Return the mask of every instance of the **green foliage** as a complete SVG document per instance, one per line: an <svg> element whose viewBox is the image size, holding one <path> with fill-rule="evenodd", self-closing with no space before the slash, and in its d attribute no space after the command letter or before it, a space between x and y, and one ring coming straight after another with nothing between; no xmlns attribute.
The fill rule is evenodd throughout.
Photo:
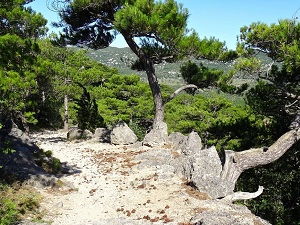
<svg viewBox="0 0 300 225"><path fill-rule="evenodd" d="M77 115L78 127L82 130L88 129L94 132L95 129L99 127L106 127L103 117L99 114L98 109L98 107L95 99L91 99L90 94L84 86L79 83L78 84L83 90L83 94L82 94L80 99L75 99L74 101L76 105L75 110L77 111Z"/></svg>
<svg viewBox="0 0 300 225"><path fill-rule="evenodd" d="M219 78L218 83L217 85L219 89L223 92L231 94L240 94L244 92L248 89L249 85L249 84L245 82L238 86L232 84L233 78L233 77L236 73L236 71L235 70L231 70L226 74L224 74Z"/></svg>
<svg viewBox="0 0 300 225"><path fill-rule="evenodd" d="M126 3L125 7L117 12L115 18L115 25L118 30L123 31L130 31L137 36L145 36L149 33L154 33L158 34L168 47L169 46L177 42L177 39L180 39L184 33L184 28L186 25L186 20L188 16L188 11L180 6L173 0L168 0L165 2L156 2L153 0L140 0Z"/></svg>
<svg viewBox="0 0 300 225"><path fill-rule="evenodd" d="M16 206L11 200L7 199L8 200L2 200L1 198L1 202L0 207L1 205L0 212L0 225L8 225L12 224L17 221L17 215Z"/></svg>
<svg viewBox="0 0 300 225"><path fill-rule="evenodd" d="M31 188L22 186L15 184L9 185L1 182L0 187L0 225L7 225L14 224L21 220L25 216L29 214L34 218L36 217L40 217L40 213L38 210L41 199L40 195L35 191Z"/></svg>
<svg viewBox="0 0 300 225"><path fill-rule="evenodd" d="M299 114L300 79L299 75L300 55L299 47L300 27L300 23L296 20L281 20L276 24L268 25L260 22L251 24L250 26L241 28L240 42L238 48L238 53L244 57L236 66L236 69L248 72L251 76L256 75L259 80L256 86L252 87L246 95L247 103L255 112L268 117L273 121L269 127L270 131L266 139L271 143L288 130L288 127L296 114ZM299 178L299 144L297 144L276 162L270 165L260 168L253 169L242 174L238 186L238 190L244 190L251 191L257 189L257 185L263 185L265 188L264 194L259 198L246 202L247 206L252 209L255 213L268 220L273 224L299 224L299 186L295 183ZM260 60L253 58L259 52L264 52L271 60L267 64L263 64Z"/></svg>
<svg viewBox="0 0 300 225"><path fill-rule="evenodd" d="M24 7L29 1L21 0L13 0L11 1L2 1L0 4L0 50L1 54L0 59L0 99L2 99L0 106L0 115L2 118L8 119L16 117L20 117L23 123L25 123L24 114L31 111L27 109L27 105L34 104L30 99L31 94L35 93L36 89L36 76L32 69L36 59L39 49L35 41L37 37L45 34L46 30L45 26L47 21L43 18L41 14L37 14L29 8Z"/></svg>
<svg viewBox="0 0 300 225"><path fill-rule="evenodd" d="M225 43L221 42L217 39L214 37L208 38L210 39L205 38L199 42L199 56L198 54L197 58L203 58L211 60L228 61L237 58L237 54L236 52L231 50L229 52L227 49L225 45Z"/></svg>
<svg viewBox="0 0 300 225"><path fill-rule="evenodd" d="M231 84L232 78L236 72L235 70L231 70L226 74L221 70L215 68L211 68L204 66L201 62L198 66L195 62L187 61L181 66L180 71L183 78L186 82L190 84L194 84L200 88L206 88L217 87L222 91L227 93L236 94L240 93L246 90L249 87L246 83L238 87Z"/></svg>
<svg viewBox="0 0 300 225"><path fill-rule="evenodd" d="M61 163L59 159L54 157L53 156L52 151L48 150L49 151L45 151L41 149L41 150L35 153L34 156L35 163L39 166L40 166L46 171L51 174L58 174L61 170Z"/></svg>
<svg viewBox="0 0 300 225"><path fill-rule="evenodd" d="M52 162L51 167L52 173L56 174L60 172L61 170L61 161L57 158L53 157L52 160Z"/></svg>
<svg viewBox="0 0 300 225"><path fill-rule="evenodd" d="M31 8L26 7L29 1L27 0L5 0L0 2L0 16L3 20L1 18L0 24L1 28L0 32L0 36L8 33L17 35L23 38L31 37L32 38L37 38L41 35L45 34L47 30L45 26L47 21L43 16L39 13L34 12Z"/></svg>
<svg viewBox="0 0 300 225"><path fill-rule="evenodd" d="M14 153L15 151L12 147L12 142L10 140L4 139L0 141L4 142L2 144L1 142L0 151L4 152L3 153L3 154L7 154Z"/></svg>
<svg viewBox="0 0 300 225"><path fill-rule="evenodd" d="M141 82L139 76L133 75L123 76L125 75L116 75L116 74L105 80L102 86L94 87L91 89L91 93L97 100L98 105L100 114L103 116L105 122L108 126L112 126L119 121L123 121L129 124L131 120L132 121L139 121L143 119L149 119L153 117L153 104L151 94L149 87L146 83Z"/></svg>
<svg viewBox="0 0 300 225"><path fill-rule="evenodd" d="M252 57L248 58L238 58L234 64L234 68L239 71L245 72L249 75L256 75L261 73L262 61L259 59L255 57Z"/></svg>
<svg viewBox="0 0 300 225"><path fill-rule="evenodd" d="M295 20L289 20L279 20L278 24L272 23L274 24L268 25L261 22L253 23L248 27L246 26L241 28L240 40L241 40L240 44L242 48L251 53L254 49L258 49L264 52L271 58L276 61L281 62L287 66L287 70L290 71L295 67L299 67L298 66L300 62L299 54L299 50L300 24Z"/></svg>
<svg viewBox="0 0 300 225"><path fill-rule="evenodd" d="M216 86L218 81L223 74L223 71L216 69L211 69L207 67L202 64L198 65L190 61L188 61L181 66L180 71L182 76L186 82L190 84L194 84L198 87L201 88L205 88L213 86Z"/></svg>
<svg viewBox="0 0 300 225"><path fill-rule="evenodd" d="M133 122L130 122L128 126L129 126L134 133L135 133L138 138L138 141L142 141L144 138L147 132L147 127L143 126L142 121L137 121Z"/></svg>
<svg viewBox="0 0 300 225"><path fill-rule="evenodd" d="M166 121L169 128L169 132L178 131L188 135L192 130L198 132L204 142L204 144L208 146L215 145L218 150L230 149L238 151L263 144L266 144L266 138L268 137L273 121L262 116L256 116L250 109L245 106L237 106L225 99L217 96L208 98L199 95L191 96L182 94L166 105ZM267 120L269 124L265 124Z"/></svg>
<svg viewBox="0 0 300 225"><path fill-rule="evenodd" d="M33 56L29 58L32 53L34 53L30 46L32 46L31 41L23 40L19 37L15 35L6 34L6 35L0 37L0 51L4 53L4 57L0 59L0 96L3 101L0 107L0 114L11 115L13 111L21 111L25 109L26 100L30 93L34 92L36 87L35 82L35 74L30 71L28 67L32 64ZM28 55L26 58L26 53ZM13 57L10 59L9 57Z"/></svg>
<svg viewBox="0 0 300 225"><path fill-rule="evenodd" d="M249 91L246 96L247 101L251 108L257 112L263 114L280 117L283 113L283 109L282 107L284 104L281 99L277 97L280 90L277 89L276 86L272 85L272 84L261 81L257 83L257 85L250 90Z"/></svg>
<svg viewBox="0 0 300 225"><path fill-rule="evenodd" d="M299 102L296 101L300 94L299 86L300 86L299 68L300 62L300 43L299 39L300 35L300 24L295 20L281 20L276 24L268 25L264 23L253 23L248 27L241 28L241 33L240 37L239 50L243 55L249 57L242 60L237 64L237 69L249 71L249 73L258 73L260 79L264 80L266 84L259 83L257 88L252 90L252 95L256 90L258 95L262 98L262 102L266 103L267 96L269 100L268 106L273 105L275 106L275 100L282 113L281 114L286 117L290 114L295 114L299 112ZM274 61L268 65L262 65L260 61L252 57L258 51L263 52ZM262 92L268 95L263 96ZM270 94L267 93L269 90Z"/></svg>
<svg viewBox="0 0 300 225"><path fill-rule="evenodd" d="M34 67L37 85L35 94L30 97L35 104L27 105L27 108L36 113L34 116L37 120L36 127L60 128L63 123L61 113L64 101L64 97L67 95L70 102L70 107L72 107L72 99L80 97L81 91L76 83L80 83L86 86L101 86L105 79L118 72L114 69L112 69L92 60L86 56L86 50L73 51L73 48L64 48L56 47L47 39L45 40L39 40L38 43L41 50L40 54L38 55L37 62ZM76 118L71 108L70 118L76 122Z"/></svg>

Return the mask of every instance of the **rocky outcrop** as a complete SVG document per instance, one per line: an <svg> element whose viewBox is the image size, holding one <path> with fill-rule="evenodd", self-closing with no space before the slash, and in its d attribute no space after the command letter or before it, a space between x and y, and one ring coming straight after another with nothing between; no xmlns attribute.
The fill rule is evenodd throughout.
<svg viewBox="0 0 300 225"><path fill-rule="evenodd" d="M136 156L136 160L140 161L138 168L141 169L148 167L159 167L165 165L171 165L174 159L174 157L170 151L166 151L165 149L161 149L157 148L155 149L151 149L147 151Z"/></svg>
<svg viewBox="0 0 300 225"><path fill-rule="evenodd" d="M151 147L157 147L163 145L163 144L168 142L168 135L167 124L163 122L161 122L155 126L149 133L145 135L143 142L143 146L144 145Z"/></svg>
<svg viewBox="0 0 300 225"><path fill-rule="evenodd" d="M191 132L188 136L185 145L182 146L182 152L186 155L192 155L198 152L202 149L202 142L200 137L197 132Z"/></svg>
<svg viewBox="0 0 300 225"><path fill-rule="evenodd" d="M214 205L219 206L214 209L204 210L198 213L190 220L191 224L198 225L271 225L270 223L252 214L250 210L246 206L230 204L224 204L218 200L209 200L204 203L208 206Z"/></svg>
<svg viewBox="0 0 300 225"><path fill-rule="evenodd" d="M172 144L172 148L175 150L179 150L180 152L185 148L187 140L187 137L181 133L179 132L173 132L169 135L168 139L171 144Z"/></svg>
<svg viewBox="0 0 300 225"><path fill-rule="evenodd" d="M174 149L181 153L171 164L174 166L176 173L184 177L200 191L204 192L210 195L214 199L223 197L233 193L234 188L231 183L225 181L221 178L223 167L217 151L214 146L206 149L202 149L202 142L200 136L195 132L191 132L187 137L180 134L172 134L169 139Z"/></svg>
<svg viewBox="0 0 300 225"><path fill-rule="evenodd" d="M119 123L115 125L111 132L110 136L110 140L111 144L120 145L127 145L135 143L138 139L134 132L131 130L125 122L119 122Z"/></svg>
<svg viewBox="0 0 300 225"><path fill-rule="evenodd" d="M17 179L36 187L44 187L53 185L57 179L55 177L49 174L41 167L36 164L35 156L41 151L37 145L33 142L27 134L14 125L8 134L0 138L7 144L0 146L0 178L5 179L9 177ZM4 148L8 151L8 155L3 152Z"/></svg>
<svg viewBox="0 0 300 225"><path fill-rule="evenodd" d="M211 147L207 149L197 150L196 145L192 148L190 147L194 145L187 145L187 137L185 139L182 135L178 134L172 134L170 140L175 143L173 148L151 148L144 152L136 156L135 160L140 162L138 166L139 170L144 170L148 168L148 170L155 170L159 179L169 179L176 174L187 179L187 184L195 188L198 193L206 193L209 200L204 200L200 203L202 208L189 220L189 224L200 225L220 225L254 225L258 224L263 225L271 225L268 222L254 215L244 206L240 205L236 205L231 202L224 199L219 200L218 197L223 196L228 192L226 183L221 179L222 165L215 147ZM194 149L194 151L188 151L188 154L182 153L178 155L178 146L181 146L183 150L188 146L189 150ZM190 136L190 142L194 137L200 143L196 134L195 133Z"/></svg>
<svg viewBox="0 0 300 225"><path fill-rule="evenodd" d="M191 182L199 191L204 192L208 194L213 198L224 197L229 192L227 185L226 186L221 178L222 167L221 162L215 147L210 148L201 150L188 155L182 154L179 158L175 159L173 164L176 169L177 173L181 174Z"/></svg>
<svg viewBox="0 0 300 225"><path fill-rule="evenodd" d="M222 190L226 188L223 181L219 180L222 167L219 157L215 148L201 149L201 140L195 132L187 137L176 133L169 136L170 143L168 145L152 148L146 146L132 147L135 145L125 146L117 146L93 142L67 142L65 137L61 138L52 136L42 141L49 142L53 150L57 148L61 155L67 157L67 162L70 158L72 163L76 163L79 171L66 174L67 181L76 181L81 185L78 195L82 194L80 200L87 199L92 204L101 201L101 207L93 206L96 210L97 216L102 205L110 205L109 209L103 215L103 219L95 220L94 224L154 224L151 222L156 220L155 224L174 224L236 225L240 224L245 225L269 225L269 223L254 215L244 206L236 205L230 201L215 199L219 196L223 195ZM53 186L57 180L52 180L44 172L38 173L26 180L28 184L41 187L49 185ZM70 218L75 219L79 211L75 210L72 215L70 209L68 204L65 220L72 224ZM63 196L52 196L64 205ZM65 196L66 201L74 201L73 197ZM32 161L34 159L23 155L22 158ZM173 221L165 220L176 217L181 218ZM138 196L133 204L133 195ZM33 164L22 165L30 168ZM123 218L123 209L127 216ZM184 207L185 211L177 211ZM84 202L83 206L90 205ZM188 178L186 182L182 177ZM185 208L187 204L191 208ZM78 187L74 185L73 190ZM146 211L142 212L144 206ZM72 205L80 204L76 202ZM150 209L154 210L150 214ZM154 217L156 212L158 216ZM177 217L174 215L183 215ZM74 180L70 179L74 176ZM188 185L195 187L194 189Z"/></svg>

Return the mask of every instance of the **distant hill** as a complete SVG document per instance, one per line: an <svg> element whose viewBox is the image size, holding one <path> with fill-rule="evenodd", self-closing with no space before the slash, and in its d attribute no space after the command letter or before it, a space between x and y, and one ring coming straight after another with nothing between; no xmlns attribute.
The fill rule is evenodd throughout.
<svg viewBox="0 0 300 225"><path fill-rule="evenodd" d="M136 74L140 76L142 81L147 81L146 73L143 71L132 70L130 67L131 65L137 58L133 52L128 47L124 48L108 47L108 48L96 50L88 49L88 56L92 59L102 63L107 66L117 68L121 74L127 75L130 74ZM178 86L185 83L181 76L180 71L180 67L184 61L180 61L175 63L170 63L164 62L155 66L157 76L160 82L166 84L173 86ZM205 65L210 67L219 69L228 70L232 65L232 63L213 62L206 60L194 60L199 63L201 62Z"/></svg>
<svg viewBox="0 0 300 225"><path fill-rule="evenodd" d="M142 81L148 82L147 81L146 73L143 71L132 70L130 67L133 62L137 59L136 55L128 47L124 48L108 47L107 48L98 50L88 49L88 56L92 59L102 63L107 66L117 68L121 74L127 75L130 74L136 74L140 76ZM174 63L170 63L164 62L155 66L157 76L161 84L167 84L174 87L177 87L185 83L181 76L180 71L180 67L185 61L181 61ZM202 63L206 66L227 71L233 66L233 62L221 62L205 60L192 60L198 63ZM234 83L238 85L247 82L253 83L257 77L255 77L239 73L234 78ZM269 62L270 61L265 55L259 54L258 57L265 62Z"/></svg>

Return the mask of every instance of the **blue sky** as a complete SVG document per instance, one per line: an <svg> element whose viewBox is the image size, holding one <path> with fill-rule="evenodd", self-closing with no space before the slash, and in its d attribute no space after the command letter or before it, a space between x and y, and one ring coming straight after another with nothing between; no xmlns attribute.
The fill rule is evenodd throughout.
<svg viewBox="0 0 300 225"><path fill-rule="evenodd" d="M250 25L251 23L260 21L268 24L277 23L279 19L291 19L295 17L300 17L300 0L251 0L212 0L208 1L202 0L177 0L178 3L182 3L184 7L188 9L190 14L188 21L188 27L196 30L201 38L214 36L221 41L225 41L229 49L235 49L236 43L236 38L239 34L240 28L246 25ZM58 19L57 13L48 9L46 2L49 0L36 0L29 5L37 12L41 12L48 21L48 22L57 21ZM111 46L120 47L125 47L126 45L125 41L120 37L118 37ZM50 30L54 29L50 27L49 23Z"/></svg>

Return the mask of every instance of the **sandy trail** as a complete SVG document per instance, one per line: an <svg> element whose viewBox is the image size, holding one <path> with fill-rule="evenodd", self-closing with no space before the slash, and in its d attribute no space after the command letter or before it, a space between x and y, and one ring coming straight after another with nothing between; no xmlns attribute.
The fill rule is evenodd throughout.
<svg viewBox="0 0 300 225"><path fill-rule="evenodd" d="M48 132L41 134L35 134L34 137L39 147L46 151L51 149L53 156L58 158L69 167L67 174L60 178L58 184L59 188L52 188L41 191L44 197L42 205L48 212L45 219L55 225L61 224L66 225L77 225L126 224L187 224L193 215L205 208L204 201L199 201L206 196L194 191L188 186L184 185L183 180L171 172L161 167L152 167L138 168L139 164L135 157L139 154L149 150L149 148L142 146L138 147L126 146L116 146L104 143L96 143L95 141L75 142L70 142L66 140L66 133L62 132Z"/></svg>

